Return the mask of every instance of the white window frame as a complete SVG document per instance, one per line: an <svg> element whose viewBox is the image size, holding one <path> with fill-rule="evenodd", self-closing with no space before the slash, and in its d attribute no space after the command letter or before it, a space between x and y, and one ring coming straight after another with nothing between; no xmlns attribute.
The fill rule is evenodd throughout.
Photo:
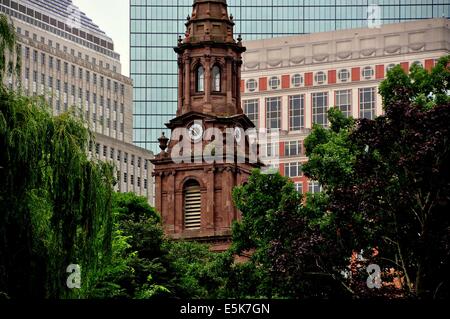
<svg viewBox="0 0 450 319"><path fill-rule="evenodd" d="M266 129L267 131L272 130L277 130L281 129L282 119L281 117L282 101L281 97L267 97L265 103L266 101ZM276 118L268 115L271 114L276 114L277 116L277 127L272 127L272 125L269 125L271 120L275 119ZM271 103L272 101L276 101L277 106L277 110L269 110L269 105L272 106Z"/></svg>
<svg viewBox="0 0 450 319"><path fill-rule="evenodd" d="M295 95L289 96L288 100L289 102L289 131L297 131L301 130L305 128L305 98L304 94L298 94L300 95ZM300 103L300 115L295 115L293 114L294 112L298 112L298 110L294 110L294 101L297 101L297 99ZM300 117L300 125L298 126L294 126L293 123L294 117Z"/></svg>
<svg viewBox="0 0 450 319"><path fill-rule="evenodd" d="M294 74L291 79L291 83L292 87L301 87L303 85L304 81L304 79L302 75L298 73L296 74Z"/></svg>
<svg viewBox="0 0 450 319"><path fill-rule="evenodd" d="M314 76L314 80L317 85L322 85L327 83L327 76L325 72L323 71L317 71Z"/></svg>
<svg viewBox="0 0 450 319"><path fill-rule="evenodd" d="M376 102L377 96L376 87L367 87L363 88L359 88L358 92L359 96L359 118L365 118L373 120L375 118L376 106ZM372 100L365 101L365 95L369 90L372 97ZM364 116L366 112L371 112L370 117L368 117Z"/></svg>
<svg viewBox="0 0 450 319"><path fill-rule="evenodd" d="M387 73L397 65L398 64L392 63L391 63L387 65L386 68L386 73Z"/></svg>
<svg viewBox="0 0 450 319"><path fill-rule="evenodd" d="M343 82L348 82L350 78L350 71L347 69L340 69L338 72L338 78L340 82L345 83ZM342 74L343 76L344 73L346 77L344 78L343 78Z"/></svg>
<svg viewBox="0 0 450 319"><path fill-rule="evenodd" d="M259 99L252 99L248 100L244 100L244 112L250 120L254 123L256 127L259 127ZM249 110L250 105L253 109L253 110L251 113Z"/></svg>
<svg viewBox="0 0 450 319"><path fill-rule="evenodd" d="M257 90L258 86L258 82L254 79L250 79L246 81L246 88L248 92L255 92Z"/></svg>
<svg viewBox="0 0 450 319"><path fill-rule="evenodd" d="M302 163L298 161L294 162L288 162L284 164L284 175L287 177L293 178L296 177L302 177L303 175L302 167ZM291 173L294 171L294 174ZM288 174L285 173L289 172L288 173Z"/></svg>
<svg viewBox="0 0 450 319"><path fill-rule="evenodd" d="M344 115L348 118L352 115L352 89L345 89L343 90L336 90L335 93L335 106L339 108ZM341 103L341 98L345 96L346 94L347 98L347 104L345 104ZM348 108L349 109L343 110L343 109L344 106Z"/></svg>
<svg viewBox="0 0 450 319"><path fill-rule="evenodd" d="M373 79L375 73L373 67L369 66L367 66L362 69L361 74L364 79L367 80ZM367 73L368 72L370 73Z"/></svg>
<svg viewBox="0 0 450 319"><path fill-rule="evenodd" d="M288 157L294 156L298 156L302 155L302 141L294 140L296 141L286 141L285 144L285 149L284 155ZM294 149L296 150L293 152L291 152L293 148Z"/></svg>
<svg viewBox="0 0 450 319"><path fill-rule="evenodd" d="M324 127L328 127L328 114L327 114L329 107L329 99L328 92L316 92L311 94L312 106L312 117L313 123L321 125ZM324 98L326 101L325 105L317 105L316 102L320 97ZM320 115L323 115L323 123L318 123L317 119L318 119ZM319 113L316 111L318 110L322 111Z"/></svg>
<svg viewBox="0 0 450 319"><path fill-rule="evenodd" d="M308 192L312 194L317 193L322 191L322 187L319 183L318 181L314 181L310 180L312 181L308 181ZM315 190L319 189L318 190L318 191Z"/></svg>
<svg viewBox="0 0 450 319"><path fill-rule="evenodd" d="M271 90L275 90L280 88L280 81L279 77L275 76L271 76L273 77L270 77L269 82L269 86Z"/></svg>

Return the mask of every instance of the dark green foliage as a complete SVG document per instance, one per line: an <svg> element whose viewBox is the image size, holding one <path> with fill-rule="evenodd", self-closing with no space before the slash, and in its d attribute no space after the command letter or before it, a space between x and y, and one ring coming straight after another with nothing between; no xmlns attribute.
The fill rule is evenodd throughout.
<svg viewBox="0 0 450 319"><path fill-rule="evenodd" d="M44 102L23 97L2 89L0 93L0 178L2 182L0 187L0 205L2 209L0 224L0 261L2 271L0 275L1 290L11 297L24 297L28 296L57 298L74 296L75 291L66 288L66 267L70 264L79 264L82 268L82 284L89 285L89 274L102 265L111 253L110 240L111 216L112 168L106 164L89 161L86 155L86 145L89 139L89 133L83 123L69 114L65 114L53 118Z"/></svg>
<svg viewBox="0 0 450 319"><path fill-rule="evenodd" d="M19 77L21 64L20 58L21 54L19 47L16 43L16 38L14 26L10 22L8 17L3 14L0 14L0 83L3 83L4 75L12 76L14 74Z"/></svg>
<svg viewBox="0 0 450 319"><path fill-rule="evenodd" d="M266 176L254 171L247 185L234 189L233 196L236 205L242 212L242 220L233 226L233 252L240 253L248 249L252 254L248 262L232 266L227 285L234 288L238 297L316 297L325 298L350 296L354 298L382 297L387 298L409 297L440 298L448 297L450 289L449 267L450 253L449 239L450 220L449 216L450 184L449 168L450 144L449 57L443 57L431 73L413 64L408 75L399 66L391 70L380 88L386 114L374 120L359 120L347 119L334 107L328 113L331 124L331 130L316 126L304 143L309 160L303 167L305 174L323 185L323 194L308 194L302 205L292 185L280 176ZM368 290L366 266L372 263L380 265L383 272L382 279L391 283L394 277L404 280L402 290L386 286L379 290ZM364 259L351 258L359 253Z"/></svg>
<svg viewBox="0 0 450 319"><path fill-rule="evenodd" d="M431 73L416 65L411 66L410 74L406 74L399 66L389 71L387 79L379 86L386 114L374 120L360 119L356 126L340 132L315 128L306 144L310 161L303 167L306 174L322 183L329 198L327 208L331 213L343 246L368 251L376 247L379 253L374 261L384 269L392 268L402 273L405 288L399 295L406 295L433 298L448 296L449 282L447 271L449 267L449 217L448 213L449 187L449 176L448 167L450 146L449 141L450 103L448 95L450 73L448 69L449 57L443 57ZM375 294L366 290L359 292L370 297Z"/></svg>
<svg viewBox="0 0 450 319"><path fill-rule="evenodd" d="M173 291L177 297L186 298L221 298L226 297L228 292L223 289L225 285L229 267L233 260L231 255L227 253L216 253L209 251L209 246L201 243L177 241L167 241L168 256L172 269L174 278L172 279Z"/></svg>
<svg viewBox="0 0 450 319"><path fill-rule="evenodd" d="M328 113L329 120L331 124L331 129L326 129L321 126L315 126L312 132L305 141L306 154L309 157L308 162L303 165L302 169L309 177L318 181L324 186L331 189L337 187L342 183L352 178L353 168L356 158L357 150L347 138L354 127L354 120L350 118L345 118L341 112L336 108L331 108Z"/></svg>
<svg viewBox="0 0 450 319"><path fill-rule="evenodd" d="M166 288L157 283L164 281L165 266L160 262L166 253L162 248L164 239L159 216L155 209L148 204L146 198L138 196L132 193L114 193L112 205L114 224L112 231L112 239L113 255L111 261L96 273L92 279L93 285L84 291L84 296L88 298L149 298L159 293L164 293L168 292Z"/></svg>
<svg viewBox="0 0 450 319"><path fill-rule="evenodd" d="M336 107L329 110L330 130L315 125L305 144L309 161L302 167L305 174L323 185L323 192L302 197L288 179L277 174L264 174L255 169L247 184L233 189L233 199L243 218L233 224L233 244L226 253L212 253L206 244L171 240L165 237L158 212L141 196L113 193L113 168L107 164L87 159L86 144L93 139L85 124L69 112L54 118L43 99L27 98L8 91L0 84L0 256L0 298L132 298L143 299L168 297L185 298L362 298L380 296L387 298L407 297L448 298L450 293L450 220L449 216L450 184L450 99L448 94L450 87L449 57L443 57L431 73L413 64L408 75L398 66L389 71L380 88L386 114L373 120L345 118ZM14 62L20 68L20 61L14 61L14 30L4 16L0 14L0 82L5 72L11 74ZM377 290L367 289L365 266L374 262L382 267L384 281L402 276L403 289L387 287ZM68 264L79 264L81 268L81 289L70 290L66 286ZM358 261L354 254L359 252L364 258ZM247 256L245 260L235 260L236 256Z"/></svg>
<svg viewBox="0 0 450 319"><path fill-rule="evenodd" d="M207 245L191 242L173 241L165 237L160 222L160 217L156 210L147 203L147 199L131 193L114 193L113 200L114 226L113 231L113 256L111 262L96 273L92 280L95 284L89 290L83 291L83 296L87 298L134 298L143 299L167 297L200 298L212 298L221 294L221 287L223 283L224 255L210 252Z"/></svg>
<svg viewBox="0 0 450 319"><path fill-rule="evenodd" d="M385 259L384 266L397 268L404 273L406 284L405 289L408 294L428 298L448 296L449 288L449 235L448 230L450 226L449 209L450 178L449 173L450 139L450 101L446 93L449 88L449 71L447 67L449 57L440 58L437 66L429 73L420 68L412 68L410 76L405 75L412 84L412 92L407 101L402 98L404 82L393 83L389 76L404 72L398 69L389 74L387 81L383 83L380 89L385 101L395 100L395 103L385 105L386 114L373 121L361 121L359 127L351 136L352 143L361 148L364 143L370 146L369 151L359 154L355 168L355 178L344 188L335 194L333 206L340 211L363 212L364 219L373 221L373 245L379 247L381 256Z"/></svg>
<svg viewBox="0 0 450 319"><path fill-rule="evenodd" d="M325 230L329 227L324 221L326 214L322 209L315 210L301 206L301 196L288 179L277 174L262 174L256 169L246 185L236 188L233 192L233 198L236 205L242 213L242 221L234 223L233 232L233 243L232 252L238 255L250 250L251 256L247 262L234 265L231 270L232 279L226 284L241 297L297 298L320 297L329 297L335 294L346 294L340 286L340 276L337 265L341 265L344 259L335 253L336 249L325 240L326 236L320 233L320 229Z"/></svg>
<svg viewBox="0 0 450 319"><path fill-rule="evenodd" d="M440 59L438 64L429 72L420 66L415 64L411 66L410 73L406 74L402 68L398 65L389 71L386 79L380 84L379 91L383 99L383 105L386 111L391 108L391 115L394 115L397 103L407 103L421 108L427 110L437 105L443 105L450 102L450 98L447 93L450 87L450 74L448 71L448 65L450 61L450 56L445 56Z"/></svg>

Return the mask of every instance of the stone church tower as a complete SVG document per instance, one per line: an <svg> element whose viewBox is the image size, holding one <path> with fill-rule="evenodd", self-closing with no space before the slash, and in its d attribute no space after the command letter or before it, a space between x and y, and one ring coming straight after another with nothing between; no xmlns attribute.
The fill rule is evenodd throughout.
<svg viewBox="0 0 450 319"><path fill-rule="evenodd" d="M154 168L156 199L156 208L161 213L166 234L174 238L198 240L209 242L219 247L230 239L232 221L239 218L239 214L232 202L232 188L246 181L253 168L261 166L259 162L248 154L258 148L245 133L255 126L242 111L240 99L241 53L246 50L242 45L240 36L235 40L233 34L233 17L228 15L226 0L194 0L192 15L187 17L185 37L178 40L178 45L175 49L178 55L178 104L176 116L166 125L172 132L170 141L163 135L159 139L161 151L152 161Z"/></svg>

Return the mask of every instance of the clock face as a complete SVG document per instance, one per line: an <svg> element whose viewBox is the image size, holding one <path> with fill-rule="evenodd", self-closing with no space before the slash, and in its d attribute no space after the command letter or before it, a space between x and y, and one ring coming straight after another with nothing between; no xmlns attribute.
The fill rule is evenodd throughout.
<svg viewBox="0 0 450 319"><path fill-rule="evenodd" d="M198 123L194 123L188 128L189 136L192 141L196 142L201 140L203 135L203 129L202 125Z"/></svg>

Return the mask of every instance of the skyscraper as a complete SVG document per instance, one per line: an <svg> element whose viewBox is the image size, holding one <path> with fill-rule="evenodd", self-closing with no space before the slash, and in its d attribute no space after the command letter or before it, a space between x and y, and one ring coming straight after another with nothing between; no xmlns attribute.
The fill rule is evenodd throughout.
<svg viewBox="0 0 450 319"><path fill-rule="evenodd" d="M84 118L95 135L95 142L89 145L89 155L115 164L117 177L116 191L133 192L146 197L152 204L153 198L152 167L148 161L154 155L145 149L139 148L132 144L132 80L122 75L119 54L114 51L113 41L90 19L69 0L1 0L0 5L0 12L10 16L15 27L22 60L20 78L9 77L6 81L10 87L20 89L22 93L31 96L44 96L51 108L55 116L74 108L79 116Z"/></svg>
<svg viewBox="0 0 450 319"><path fill-rule="evenodd" d="M172 49L177 44L177 37L185 32L185 18L192 12L192 0L130 0L130 43L131 77L134 81L133 140L138 146L157 151L157 139L163 130L167 132L164 124L175 115L177 103L177 71L176 56ZM236 23L235 34L241 33L244 40L268 38L285 35L291 35L370 26L374 26L378 23L394 23L403 21L436 17L450 17L450 0L366 0L362 1L352 0L228 0L229 11L234 17ZM378 7L369 6L377 3Z"/></svg>

